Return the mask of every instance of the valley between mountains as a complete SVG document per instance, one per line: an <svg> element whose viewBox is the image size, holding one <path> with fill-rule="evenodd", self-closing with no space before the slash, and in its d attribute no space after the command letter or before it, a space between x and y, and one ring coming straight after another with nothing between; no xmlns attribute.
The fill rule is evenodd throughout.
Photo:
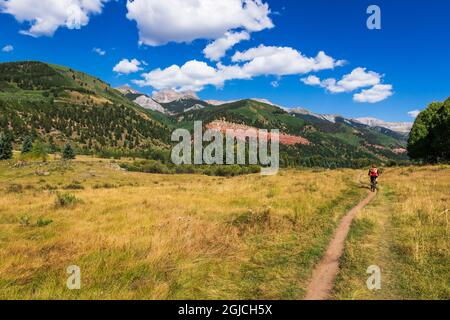
<svg viewBox="0 0 450 320"><path fill-rule="evenodd" d="M305 109L288 109L265 100L253 98L235 101L204 101L192 92L163 91L149 97L128 87L115 89L100 79L64 66L29 61L0 64L0 153L7 156L0 164L0 299L295 299L307 298L307 288L340 222L347 212L368 195L367 166L374 162L385 166L376 198L355 216L332 283L327 285L327 298L335 299L450 299L448 277L450 270L448 209L450 204L450 168L447 164L412 166L406 150L410 124L387 123L372 119L349 119L336 115L321 115ZM203 121L203 127L223 132L229 129L279 129L281 133L280 160L282 167L276 176L261 176L259 166L177 166L170 164L171 134L176 128L193 129L195 121ZM441 160L446 151L450 100L434 104L420 115L412 132L413 151L425 158L431 150L433 159ZM367 267L375 264L382 269L383 291L367 290ZM67 267L76 265L81 269L81 290L67 290Z"/></svg>

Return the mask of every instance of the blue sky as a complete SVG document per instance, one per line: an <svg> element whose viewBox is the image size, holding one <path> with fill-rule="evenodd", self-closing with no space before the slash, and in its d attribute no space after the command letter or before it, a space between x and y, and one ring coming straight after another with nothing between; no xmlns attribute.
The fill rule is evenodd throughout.
<svg viewBox="0 0 450 320"><path fill-rule="evenodd" d="M441 0L423 1L381 1L349 0L343 1L325 0L307 1L285 0L250 0L257 2L258 21L252 21L254 11L236 11L234 19L207 10L205 19L187 14L191 0L186 0L185 5L170 12L153 4L154 0L135 0L134 9L126 1L84 0L92 6L83 7L80 0L64 0L72 10L82 8L74 30L70 19L44 7L29 9L14 4L20 0L0 0L0 50L0 61L37 60L66 65L99 77L115 86L127 83L147 93L168 86L174 86L179 89L194 88L203 99L228 100L251 97L264 98L287 107L304 107L316 112L338 114L350 117L362 117L371 116L390 121L413 121L408 112L422 109L431 101L443 100L450 96L450 29L448 23L449 2ZM207 45L226 36L222 32L246 33L250 39L242 41L233 46L217 61L205 56L203 51ZM381 30L369 30L366 26L367 6L377 4L381 10ZM137 60L136 72L121 74L112 70L122 59ZM381 102L368 102L366 98L374 86L390 93ZM315 60L322 50L331 61L326 66ZM190 77L186 80L182 66L189 61L196 61L190 68ZM145 8L158 8L160 16L146 16ZM225 74L217 64L234 68L232 77ZM54 23L38 25L31 29L34 18ZM308 85L300 80L311 76L316 85ZM49 6L61 0L43 0L38 3ZM268 50L276 53L268 58L260 52ZM262 46L266 49L251 53L245 51ZM94 52L94 47L104 50L104 56ZM261 66L258 62L271 62L271 66ZM364 96L361 101L354 101L357 95ZM142 88L133 83L140 79ZM236 56L235 52L241 52L241 60ZM179 66L175 69L165 69L173 65ZM160 67L161 73L151 73ZM171 0L173 5L182 0ZM214 6L208 6L208 10L215 10ZM242 0L226 0L233 3ZM336 79L330 83L323 80ZM181 20L184 28L178 27ZM143 73L149 74L144 80Z"/></svg>

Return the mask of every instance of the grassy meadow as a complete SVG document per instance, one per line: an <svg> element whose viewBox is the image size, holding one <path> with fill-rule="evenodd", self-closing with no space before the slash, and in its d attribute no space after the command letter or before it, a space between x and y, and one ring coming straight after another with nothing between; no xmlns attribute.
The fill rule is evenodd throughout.
<svg viewBox="0 0 450 320"><path fill-rule="evenodd" d="M0 163L0 299L302 299L314 266L319 261L341 217L367 195L365 171L349 170L283 170L277 176L264 177L257 174L228 178L197 175L160 175L125 172L115 162L79 156L77 161L66 163L56 160L45 163L31 162L18 167L13 160ZM450 202L450 167L424 167L391 169L385 171L380 194L375 202L362 212L353 226L334 293L336 299L369 298L449 298L449 239L448 210ZM378 293L370 293L365 286L367 266L380 263L386 272L386 286ZM66 286L68 275L65 268L74 264L81 268L81 290L69 290Z"/></svg>
<svg viewBox="0 0 450 320"><path fill-rule="evenodd" d="M354 222L346 247L334 292L334 299L435 299L450 300L450 166L435 166L433 167L411 167L386 170L381 179L381 191L376 200L361 212ZM377 291L367 291L366 281L369 276L366 272L369 265L378 265L381 269L382 289Z"/></svg>

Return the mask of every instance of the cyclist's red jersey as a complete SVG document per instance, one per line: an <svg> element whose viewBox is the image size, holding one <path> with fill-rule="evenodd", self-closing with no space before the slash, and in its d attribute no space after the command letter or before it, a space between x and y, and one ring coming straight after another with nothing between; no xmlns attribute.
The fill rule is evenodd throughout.
<svg viewBox="0 0 450 320"><path fill-rule="evenodd" d="M369 173L371 177L378 177L379 175L378 169L377 168L374 168L370 169Z"/></svg>

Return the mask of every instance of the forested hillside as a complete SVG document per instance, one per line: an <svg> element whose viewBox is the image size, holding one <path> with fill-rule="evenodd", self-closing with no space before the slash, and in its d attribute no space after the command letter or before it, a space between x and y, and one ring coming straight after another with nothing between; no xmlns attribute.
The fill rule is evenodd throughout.
<svg viewBox="0 0 450 320"><path fill-rule="evenodd" d="M164 146L168 144L169 133L166 126L155 120L145 110L134 104L101 80L68 68L38 62L0 63L0 124L2 128L7 129L17 143L29 136L42 139L57 146L67 141L72 141L80 148L88 150L99 150L107 148L138 149L153 145Z"/></svg>
<svg viewBox="0 0 450 320"><path fill-rule="evenodd" d="M253 127L267 129L278 129L283 133L306 138L311 144L281 145L281 161L283 165L321 166L330 167L347 167L368 165L373 162L403 161L407 159L405 152L405 137L388 130L382 130L378 128L371 128L365 125L347 122L342 118L338 118L335 123L315 118L305 117L301 115L290 113L276 106L253 100L243 100L232 103L195 110L177 116L178 127L192 128L194 120L200 120L207 124L219 119L231 123L243 124Z"/></svg>

